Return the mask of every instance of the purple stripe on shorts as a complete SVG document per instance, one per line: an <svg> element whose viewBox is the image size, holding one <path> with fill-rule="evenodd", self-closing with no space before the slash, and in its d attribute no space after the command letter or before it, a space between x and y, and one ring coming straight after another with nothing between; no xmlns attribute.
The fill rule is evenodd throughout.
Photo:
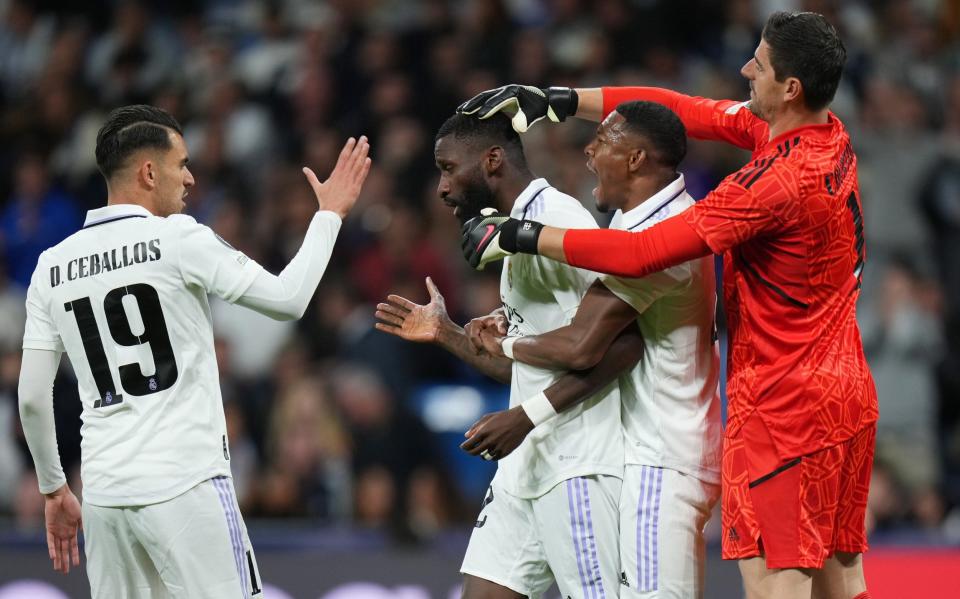
<svg viewBox="0 0 960 599"><path fill-rule="evenodd" d="M602 579L602 575L599 561L597 555L597 543L592 522L588 484L587 478L580 478L583 489L585 509L585 518L588 524L589 536L589 545L591 552L593 563L594 578L591 584L597 585L600 599L605 599L605 594Z"/></svg>
<svg viewBox="0 0 960 599"><path fill-rule="evenodd" d="M221 506L224 511L233 550L235 562L238 574L242 579L243 573L240 547L230 514L229 500L218 478L213 478L211 481L216 489Z"/></svg>
<svg viewBox="0 0 960 599"><path fill-rule="evenodd" d="M587 536L586 522L584 511L584 502L581 484L581 480L576 478L572 480L577 494L578 519L578 529L580 545L580 551L583 557L585 575L584 579L590 591L590 597L597 599L596 589L592 582L591 565L589 543Z"/></svg>
<svg viewBox="0 0 960 599"><path fill-rule="evenodd" d="M655 502L653 510L652 539L653 550L652 555L653 567L651 584L649 590L658 590L658 561L659 556L658 543L659 513L662 486L663 468L657 468L657 476L655 496Z"/></svg>
<svg viewBox="0 0 960 599"><path fill-rule="evenodd" d="M578 570L585 599L589 594L589 589L586 578L582 561L582 557L578 540L577 527L577 511L574 507L574 499L573 480L567 480L566 483L568 498L568 506L570 517L571 529L571 533L574 546L574 550L577 560Z"/></svg>
<svg viewBox="0 0 960 599"><path fill-rule="evenodd" d="M643 579L643 544L642 525L644 513L643 506L644 497L646 486L646 480L647 470L646 466L641 466L640 488L638 494L638 498L636 522L636 550L637 572L637 585L640 586Z"/></svg>

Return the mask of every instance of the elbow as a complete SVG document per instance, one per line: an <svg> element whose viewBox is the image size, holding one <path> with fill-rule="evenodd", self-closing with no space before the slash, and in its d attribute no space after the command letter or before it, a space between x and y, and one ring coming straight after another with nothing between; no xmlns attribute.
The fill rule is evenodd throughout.
<svg viewBox="0 0 960 599"><path fill-rule="evenodd" d="M595 367L599 363L603 356L602 352L595 348L586 346L582 344L574 344L564 357L565 365L568 370L581 371Z"/></svg>

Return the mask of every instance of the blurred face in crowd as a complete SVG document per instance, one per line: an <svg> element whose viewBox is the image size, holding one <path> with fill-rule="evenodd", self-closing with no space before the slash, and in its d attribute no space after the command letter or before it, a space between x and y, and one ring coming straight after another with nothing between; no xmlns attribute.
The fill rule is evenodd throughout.
<svg viewBox="0 0 960 599"><path fill-rule="evenodd" d="M168 150L151 151L149 157L151 162L145 176L154 186L152 190L154 204L151 212L158 216L167 216L174 214L181 213L185 207L184 199L187 195L189 190L194 184L194 178L187 166L189 155L182 136L171 131L170 136L172 147Z"/></svg>
<svg viewBox="0 0 960 599"><path fill-rule="evenodd" d="M597 128L594 139L585 147L584 152L587 157L587 168L597 176L597 187L594 188L593 193L598 210L602 212L624 208L627 198L631 155L637 152L634 141L634 136L624 129L625 119L618 111L612 111Z"/></svg>
<svg viewBox="0 0 960 599"><path fill-rule="evenodd" d="M454 214L462 223L478 215L484 207L497 207L495 194L483 176L482 166L484 153L471 149L468 144L456 139L452 134L438 139L435 146L435 163L440 172L440 179L437 191L440 198L447 206L454 209Z"/></svg>
<svg viewBox="0 0 960 599"><path fill-rule="evenodd" d="M799 85L799 81L792 77L785 78L781 83L777 81L770 58L770 47L762 38L752 58L741 68L741 73L750 83L750 100L748 106L752 113L764 120L769 122L776 114L787 98L788 91L791 85Z"/></svg>

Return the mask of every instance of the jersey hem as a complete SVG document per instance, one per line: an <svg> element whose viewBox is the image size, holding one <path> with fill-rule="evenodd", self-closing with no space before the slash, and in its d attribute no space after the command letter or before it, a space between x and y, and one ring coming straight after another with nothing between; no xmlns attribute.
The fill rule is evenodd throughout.
<svg viewBox="0 0 960 599"><path fill-rule="evenodd" d="M151 505L171 500L185 493L200 484L215 477L224 476L233 479L229 468L217 467L204 472L182 484L163 491L152 494L144 495L115 496L93 492L84 486L82 490L82 501L100 507L125 507Z"/></svg>
<svg viewBox="0 0 960 599"><path fill-rule="evenodd" d="M691 476L705 483L719 485L721 482L721 473L719 469L715 470L708 470L697 468L691 468L682 464L663 460L647 460L640 459L636 460L627 460L624 466L644 466L669 469L677 472L681 474Z"/></svg>
<svg viewBox="0 0 960 599"><path fill-rule="evenodd" d="M486 574L474 569L461 566L460 571L461 574L473 576L505 587L513 591L522 595L531 596L533 593L532 589L528 589L520 585L497 576Z"/></svg>
<svg viewBox="0 0 960 599"><path fill-rule="evenodd" d="M536 499L545 495L557 486L567 480L583 476L591 476L595 475L610 476L623 480L623 468L621 464L617 466L586 464L560 472L546 482L533 487L518 489L513 485L507 484L502 480L497 481L498 485L506 492L512 496L521 499Z"/></svg>

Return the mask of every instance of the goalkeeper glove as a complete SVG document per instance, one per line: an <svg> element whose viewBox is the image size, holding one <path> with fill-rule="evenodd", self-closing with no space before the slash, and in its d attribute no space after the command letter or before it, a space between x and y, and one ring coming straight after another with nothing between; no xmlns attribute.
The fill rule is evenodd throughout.
<svg viewBox="0 0 960 599"><path fill-rule="evenodd" d="M498 213L493 208L486 208L481 211L481 215L468 220L462 227L462 249L465 258L472 267L481 271L487 263L499 260L519 252L524 253L536 254L538 241L543 225L535 221L514 219Z"/></svg>
<svg viewBox="0 0 960 599"><path fill-rule="evenodd" d="M521 134L536 122L546 117L555 122L563 122L567 117L576 113L578 106L578 95L574 89L562 87L553 87L542 89L531 86L512 84L479 93L459 106L457 112L467 115L475 115L483 120L501 111L510 118L513 128Z"/></svg>

